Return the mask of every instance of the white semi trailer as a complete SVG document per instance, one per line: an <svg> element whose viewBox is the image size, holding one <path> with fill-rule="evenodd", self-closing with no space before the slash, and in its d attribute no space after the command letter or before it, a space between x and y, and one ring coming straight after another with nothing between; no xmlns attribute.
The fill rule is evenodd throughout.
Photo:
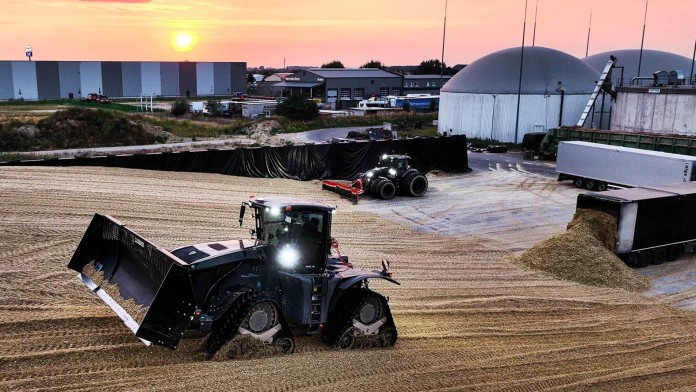
<svg viewBox="0 0 696 392"><path fill-rule="evenodd" d="M559 143L556 167L559 181L571 180L576 187L602 191L607 190L608 186L619 187L646 187L671 183L688 182L696 180L696 157L662 152L576 141Z"/></svg>

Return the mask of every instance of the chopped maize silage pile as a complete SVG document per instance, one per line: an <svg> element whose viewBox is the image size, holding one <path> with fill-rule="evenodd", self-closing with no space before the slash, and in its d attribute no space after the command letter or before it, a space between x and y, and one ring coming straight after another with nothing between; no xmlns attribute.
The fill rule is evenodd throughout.
<svg viewBox="0 0 696 392"><path fill-rule="evenodd" d="M518 260L523 265L546 272L556 277L592 286L619 288L637 292L646 290L650 288L650 284L647 279L631 269L612 252L616 241L616 219L608 214L591 210L578 210L564 233L552 237L536 245L521 255Z"/></svg>

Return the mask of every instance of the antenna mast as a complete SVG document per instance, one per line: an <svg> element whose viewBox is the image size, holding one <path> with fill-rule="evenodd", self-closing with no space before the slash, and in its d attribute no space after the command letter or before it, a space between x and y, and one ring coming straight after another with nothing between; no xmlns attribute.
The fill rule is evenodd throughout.
<svg viewBox="0 0 696 392"><path fill-rule="evenodd" d="M644 44L644 40L646 25L647 14L648 6L648 0L646 0L645 12L644 19L643 31L641 40L641 44L639 58L638 68L638 72L637 76L640 77L641 67L643 48Z"/></svg>
<svg viewBox="0 0 696 392"><path fill-rule="evenodd" d="M445 44L446 22L447 6L448 0L446 0L443 27L442 51L441 60L441 66L440 85L440 89L442 86L442 81L444 73L444 58Z"/></svg>
<svg viewBox="0 0 696 392"><path fill-rule="evenodd" d="M590 18L589 17L588 31L587 40L585 57L588 57L589 46L590 40L591 25L592 19L592 9L591 7Z"/></svg>
<svg viewBox="0 0 696 392"><path fill-rule="evenodd" d="M519 119L520 105L521 93L522 75L523 67L524 51L524 47L526 28L526 24L527 6L528 0L525 0L525 9L523 27L522 45L521 49L520 68L518 89L516 119L514 141L515 145L517 143L519 126Z"/></svg>

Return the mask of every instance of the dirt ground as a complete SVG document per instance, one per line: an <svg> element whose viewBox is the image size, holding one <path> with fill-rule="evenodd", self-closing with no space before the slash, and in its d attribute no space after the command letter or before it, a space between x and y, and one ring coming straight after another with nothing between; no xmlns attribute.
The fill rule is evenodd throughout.
<svg viewBox="0 0 696 392"><path fill-rule="evenodd" d="M312 391L411 391L662 390L693 390L696 380L696 313L671 306L694 296L652 292L639 294L617 289L590 287L522 268L513 259L513 255L564 229L572 215L577 190L553 180L505 169L459 175L429 176L431 189L422 199L397 199L390 203L366 199L356 206L320 189L318 182L243 178L203 174L140 171L123 169L0 167L0 311L0 390L33 390L166 391L175 390ZM400 339L394 348L340 351L323 346L316 338L300 337L295 354L250 360L210 361L203 358L200 339L190 338L175 352L159 347L146 347L65 267L94 212L110 214L155 243L167 248L208 240L247 237L249 233L235 226L239 203L251 196L271 193L303 196L338 205L333 234L357 266L378 267L381 256L389 259L401 287L381 282L370 287L389 296ZM690 260L684 260L658 267L679 268Z"/></svg>

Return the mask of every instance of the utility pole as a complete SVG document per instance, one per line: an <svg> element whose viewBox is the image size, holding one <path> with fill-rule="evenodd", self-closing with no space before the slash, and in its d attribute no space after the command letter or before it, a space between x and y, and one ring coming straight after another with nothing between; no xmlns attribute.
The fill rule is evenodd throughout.
<svg viewBox="0 0 696 392"><path fill-rule="evenodd" d="M533 43L532 45L534 48L535 44L535 40L537 21L538 2L538 0L536 1L535 10L534 24L533 33Z"/></svg>
<svg viewBox="0 0 696 392"><path fill-rule="evenodd" d="M646 0L645 13L644 18L643 33L642 31L641 45L639 55L638 72L637 77L640 77L641 69L642 56L644 43L644 39L646 26L647 13L648 7L648 0Z"/></svg>
<svg viewBox="0 0 696 392"><path fill-rule="evenodd" d="M528 0L525 0L525 9L523 27L522 42L520 62L520 67L518 89L517 104L516 119L514 139L514 143L516 144L518 139L519 123L520 108L521 92L522 76L523 70L524 48L525 37L526 31L526 22L527 8Z"/></svg>
<svg viewBox="0 0 696 392"><path fill-rule="evenodd" d="M441 69L440 84L440 88L442 88L443 82L442 84L444 73L444 60L445 42L446 24L447 6L448 0L446 0L443 27L442 51L441 60Z"/></svg>
<svg viewBox="0 0 696 392"><path fill-rule="evenodd" d="M591 25L592 17L592 9L591 7L590 18L589 17L588 31L587 40L585 57L588 57L589 46L590 40Z"/></svg>

